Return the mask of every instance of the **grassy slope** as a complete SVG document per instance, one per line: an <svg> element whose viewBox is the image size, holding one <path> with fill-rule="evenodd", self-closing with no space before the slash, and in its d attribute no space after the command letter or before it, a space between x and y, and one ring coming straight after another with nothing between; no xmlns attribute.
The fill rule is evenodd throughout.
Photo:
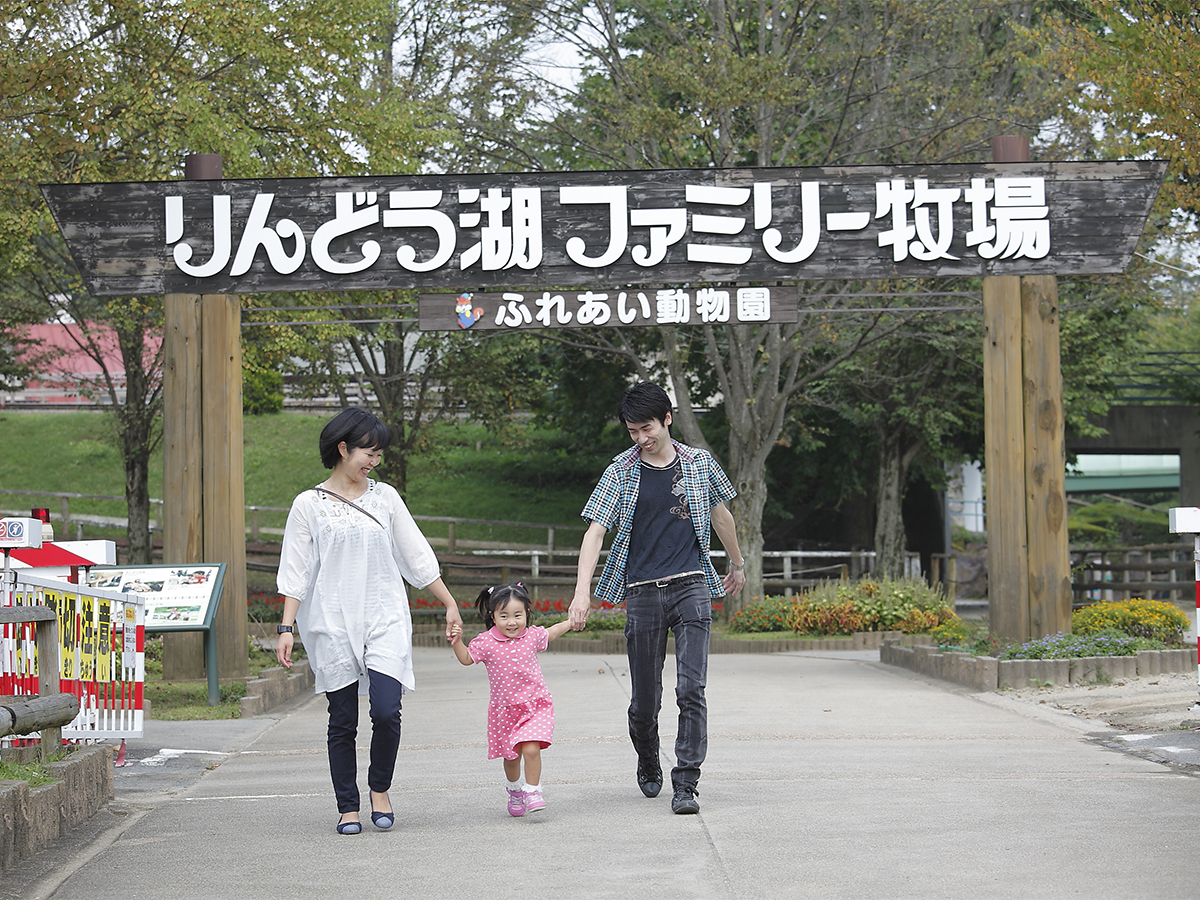
<svg viewBox="0 0 1200 900"><path fill-rule="evenodd" d="M528 429L519 434L515 443L507 444L476 425L459 424L440 427L436 440L442 452L437 459L416 458L409 468L408 504L415 514L569 525L580 525L578 514L607 459L604 454L583 457L555 447L553 435ZM124 475L109 416L100 412L31 413L0 410L0 488L123 496ZM326 477L317 452L317 437L328 417L283 413L265 416L247 416L244 421L246 504L287 508L295 494ZM522 542L545 541L545 531L468 525L458 529L458 537ZM69 504L73 513L124 516L124 502L76 499ZM58 500L0 494L0 508L17 510L34 505L48 504L55 519L59 514ZM150 496L162 498L162 448L151 461ZM285 513L262 514L260 523L281 528ZM447 526L442 523L423 523L429 535L445 535ZM578 532L567 532L560 540L568 544L578 540Z"/></svg>

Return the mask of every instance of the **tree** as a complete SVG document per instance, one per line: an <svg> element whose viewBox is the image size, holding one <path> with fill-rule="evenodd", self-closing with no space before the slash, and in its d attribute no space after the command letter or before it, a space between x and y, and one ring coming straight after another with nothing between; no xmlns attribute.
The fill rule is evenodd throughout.
<svg viewBox="0 0 1200 900"><path fill-rule="evenodd" d="M363 173L368 158L373 166L408 172L417 167L423 146L439 137L420 99L394 92L382 95L367 87L384 51L368 25L386 20L390 4L381 0L300 0L286 4L257 0L213 4L186 0L169 4L124 0L83 4L58 0L23 3L0 0L5 27L0 33L0 136L7 151L0 160L0 267L8 286L6 310L18 304L40 307L44 319L52 315L63 284L76 285L64 293L120 334L127 378L147 386L132 393L118 414L126 460L131 548L149 546L140 532L148 516L148 493L138 472L140 455L154 440L152 427L158 407L156 345L157 299L84 302L56 231L35 188L39 182L138 181L181 177L184 156L190 152L220 152L228 178Z"/></svg>
<svg viewBox="0 0 1200 900"><path fill-rule="evenodd" d="M910 315L903 329L874 343L838 368L829 378L829 401L864 434L871 434L878 458L874 549L877 575L891 579L903 577L905 570L905 531L901 508L913 464L924 458L926 471L940 470L942 462L960 462L982 431L983 395L981 368L982 324L976 313L948 312L936 315Z"/></svg>
<svg viewBox="0 0 1200 900"><path fill-rule="evenodd" d="M1089 0L1072 8L1079 14L1051 18L1034 35L1048 47L1048 59L1062 68L1072 104L1066 111L1100 126L1099 142L1105 151L1124 157L1150 156L1171 161L1170 174L1159 201L1161 209L1200 213L1200 143L1194 140L1200 97L1193 74L1200 63L1200 25L1194 4L1186 0Z"/></svg>
<svg viewBox="0 0 1200 900"><path fill-rule="evenodd" d="M585 75L567 106L558 106L537 135L545 165L572 168L886 164L974 160L987 151L990 136L1022 126L1030 130L1047 115L1036 65L1025 60L1013 21L1033 21L1043 4L925 0L902 4L886 2L788 4L771 0L639 0L597 3L549 3L538 21L582 56ZM679 396L704 405L719 391L729 424L728 446L722 457L740 494L733 504L742 549L752 558L744 598L762 594L761 556L766 460L782 436L789 409L815 384L871 342L892 333L878 315L855 313L847 284L806 284L804 307L837 313L803 313L797 326L666 328L661 335L664 365ZM684 361L699 350L711 372L717 391L699 394ZM686 402L675 420L684 439L704 446L706 442ZM638 359L639 375L650 371L650 362Z"/></svg>

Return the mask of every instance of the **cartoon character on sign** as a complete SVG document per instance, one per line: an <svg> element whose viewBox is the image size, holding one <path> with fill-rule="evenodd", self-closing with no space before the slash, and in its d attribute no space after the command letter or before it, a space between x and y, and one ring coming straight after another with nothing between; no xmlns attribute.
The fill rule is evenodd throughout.
<svg viewBox="0 0 1200 900"><path fill-rule="evenodd" d="M471 303L473 297L473 293L461 293L456 300L456 311L460 327L466 329L470 327L483 315L484 311L482 308L472 308Z"/></svg>

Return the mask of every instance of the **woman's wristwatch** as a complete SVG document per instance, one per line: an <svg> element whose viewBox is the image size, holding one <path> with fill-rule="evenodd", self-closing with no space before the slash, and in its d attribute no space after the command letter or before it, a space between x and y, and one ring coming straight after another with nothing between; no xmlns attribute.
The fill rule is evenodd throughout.
<svg viewBox="0 0 1200 900"><path fill-rule="evenodd" d="M290 633L294 633L294 625L285 625L281 624L277 626L277 634Z"/></svg>
<svg viewBox="0 0 1200 900"><path fill-rule="evenodd" d="M746 565L745 561L745 557L743 557L743 562L740 564L735 563L730 560L729 563L730 568L734 570L744 570Z"/></svg>

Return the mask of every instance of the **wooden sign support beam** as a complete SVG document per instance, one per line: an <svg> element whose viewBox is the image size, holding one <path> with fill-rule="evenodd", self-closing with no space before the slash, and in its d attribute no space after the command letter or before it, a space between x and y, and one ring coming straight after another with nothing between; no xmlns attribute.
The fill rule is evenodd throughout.
<svg viewBox="0 0 1200 900"><path fill-rule="evenodd" d="M226 563L224 591L214 625L217 644L217 667L222 678L248 675L245 556L244 485L241 391L240 307L237 295L169 293L164 296L165 311L164 420L164 563ZM205 672L202 635L190 633L164 634L164 677L171 679L201 678ZM187 158L185 172L189 180L220 179L222 158L214 154L195 154Z"/></svg>
<svg viewBox="0 0 1200 900"><path fill-rule="evenodd" d="M989 627L993 634L1006 640L1023 641L1070 629L1071 607L1070 571L1065 498L1065 454L1057 288L1055 276L988 276L983 279L985 334L984 360L987 505ZM992 141L995 162L1026 162L1029 157L1028 138L1005 135Z"/></svg>

